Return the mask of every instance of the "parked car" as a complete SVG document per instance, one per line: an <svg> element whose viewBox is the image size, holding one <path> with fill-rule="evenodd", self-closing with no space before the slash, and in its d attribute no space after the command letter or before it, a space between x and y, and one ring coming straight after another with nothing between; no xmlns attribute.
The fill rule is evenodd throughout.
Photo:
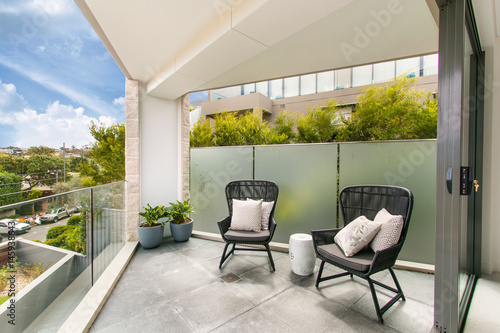
<svg viewBox="0 0 500 333"><path fill-rule="evenodd" d="M16 220L12 219L3 219L1 220L0 221L0 234L8 234L10 230L14 231L15 234L19 234L24 233L30 230L31 226L27 223L22 223Z"/></svg>
<svg viewBox="0 0 500 333"><path fill-rule="evenodd" d="M48 222L57 222L58 220L59 219L70 216L69 212L63 207L62 207L58 209L54 209L41 216L40 217L40 221L41 223Z"/></svg>

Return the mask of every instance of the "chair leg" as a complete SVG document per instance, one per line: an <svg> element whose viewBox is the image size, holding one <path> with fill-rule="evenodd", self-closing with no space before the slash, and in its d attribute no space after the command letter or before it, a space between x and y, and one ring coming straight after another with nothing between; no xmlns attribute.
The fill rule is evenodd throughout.
<svg viewBox="0 0 500 333"><path fill-rule="evenodd" d="M316 281L316 289L321 281L321 278L325 262L323 260L320 265L320 266L318 274Z"/></svg>
<svg viewBox="0 0 500 333"><path fill-rule="evenodd" d="M403 301L406 301L404 294L395 274L392 268L389 268L389 271L392 277L398 291L398 294L400 294Z"/></svg>
<svg viewBox="0 0 500 333"><path fill-rule="evenodd" d="M378 319L378 321L382 324L383 324L383 320L382 315L379 304L378 299L376 295L376 290L375 292L374 284L370 277L366 277L367 281L368 281L372 296Z"/></svg>
<svg viewBox="0 0 500 333"><path fill-rule="evenodd" d="M350 275L351 279L353 277L352 273L346 272L333 275L329 276L323 278L321 277L323 272L325 261L322 261L320 267L316 281L316 287L318 288L320 282L326 281L329 280L336 278L345 276Z"/></svg>
<svg viewBox="0 0 500 333"><path fill-rule="evenodd" d="M270 249L268 244L265 244L266 249L268 254L269 259L272 270L273 271L275 271L275 268L274 263Z"/></svg>
<svg viewBox="0 0 500 333"><path fill-rule="evenodd" d="M221 269L223 264L228 257L232 254L234 253L235 247L235 246L234 242L232 248L226 256L226 253L227 249L230 244L231 243L226 243L224 248L220 263L219 268L220 269Z"/></svg>

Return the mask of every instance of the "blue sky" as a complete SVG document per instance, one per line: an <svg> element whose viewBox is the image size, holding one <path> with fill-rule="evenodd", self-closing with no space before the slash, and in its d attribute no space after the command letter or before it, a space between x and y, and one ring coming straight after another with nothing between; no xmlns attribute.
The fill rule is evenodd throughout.
<svg viewBox="0 0 500 333"><path fill-rule="evenodd" d="M0 2L0 147L13 146L26 147L43 145L55 148L61 147L64 141L67 147L75 146L80 147L93 141L88 127L91 121L108 125L125 122L124 93L125 77L77 7L72 0L16 0Z"/></svg>

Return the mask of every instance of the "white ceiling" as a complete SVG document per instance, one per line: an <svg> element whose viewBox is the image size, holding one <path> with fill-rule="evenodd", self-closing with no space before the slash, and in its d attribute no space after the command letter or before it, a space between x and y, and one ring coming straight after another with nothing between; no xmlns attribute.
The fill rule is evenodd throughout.
<svg viewBox="0 0 500 333"><path fill-rule="evenodd" d="M75 0L126 76L146 83L148 94L168 99L174 99L188 92L339 68L437 52L438 44L437 6L430 0L190 0L150 0L134 1L112 0Z"/></svg>

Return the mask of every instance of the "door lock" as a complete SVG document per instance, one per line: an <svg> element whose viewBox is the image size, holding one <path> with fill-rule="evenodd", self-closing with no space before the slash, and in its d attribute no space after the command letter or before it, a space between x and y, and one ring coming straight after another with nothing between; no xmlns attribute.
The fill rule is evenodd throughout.
<svg viewBox="0 0 500 333"><path fill-rule="evenodd" d="M473 183L475 188L475 192L478 192L478 190L480 186L478 180L474 180Z"/></svg>

